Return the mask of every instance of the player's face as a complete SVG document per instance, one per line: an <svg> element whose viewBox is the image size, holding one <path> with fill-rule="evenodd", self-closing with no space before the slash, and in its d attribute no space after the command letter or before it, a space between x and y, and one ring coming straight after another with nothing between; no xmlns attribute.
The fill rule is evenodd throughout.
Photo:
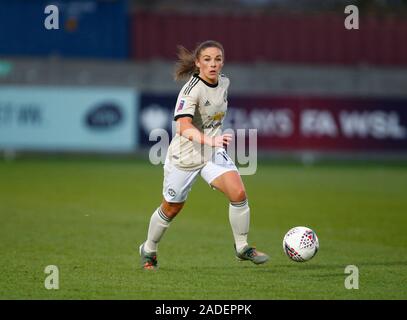
<svg viewBox="0 0 407 320"><path fill-rule="evenodd" d="M213 84L217 83L219 74L223 66L223 56L222 51L218 48L214 47L210 47L201 51L200 55L196 62L196 65L199 69L199 76L206 81Z"/></svg>

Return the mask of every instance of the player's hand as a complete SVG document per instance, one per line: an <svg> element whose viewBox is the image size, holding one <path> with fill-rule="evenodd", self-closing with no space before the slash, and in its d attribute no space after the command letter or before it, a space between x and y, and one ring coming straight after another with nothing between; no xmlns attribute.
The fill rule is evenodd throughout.
<svg viewBox="0 0 407 320"><path fill-rule="evenodd" d="M224 134L219 136L213 137L212 142L212 146L215 147L223 147L229 145L229 144L232 139L233 135L231 134Z"/></svg>

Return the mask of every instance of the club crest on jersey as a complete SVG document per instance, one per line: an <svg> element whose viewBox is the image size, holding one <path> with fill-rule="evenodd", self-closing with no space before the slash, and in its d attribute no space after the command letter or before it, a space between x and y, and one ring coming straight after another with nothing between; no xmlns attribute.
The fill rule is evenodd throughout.
<svg viewBox="0 0 407 320"><path fill-rule="evenodd" d="M202 128L205 129L211 128L215 128L222 125L222 121L225 115L225 112L218 112L208 117L208 121L209 120L213 121L211 123L207 125L203 125Z"/></svg>
<svg viewBox="0 0 407 320"><path fill-rule="evenodd" d="M178 111L182 110L185 103L185 100L181 99L183 100L180 100L180 102L178 106L177 111Z"/></svg>
<svg viewBox="0 0 407 320"><path fill-rule="evenodd" d="M212 118L212 121L221 121L223 118L225 114L225 112L219 112L215 113L211 118Z"/></svg>
<svg viewBox="0 0 407 320"><path fill-rule="evenodd" d="M176 195L176 191L174 189L170 188L168 190L168 195L172 197L175 197Z"/></svg>

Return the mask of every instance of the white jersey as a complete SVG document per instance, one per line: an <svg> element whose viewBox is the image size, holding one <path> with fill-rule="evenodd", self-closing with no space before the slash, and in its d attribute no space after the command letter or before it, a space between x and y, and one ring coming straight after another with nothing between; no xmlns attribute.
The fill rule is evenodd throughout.
<svg viewBox="0 0 407 320"><path fill-rule="evenodd" d="M228 78L223 75L219 76L217 84L211 84L203 80L197 75L193 75L190 79L183 87L179 93L174 113L174 121L181 117L192 117L192 123L196 128L207 136L214 137L221 134L222 126L227 110L227 92L230 82ZM176 134L172 140L168 150L167 157L170 162L177 167L186 170L195 170L203 167L211 158L215 148L207 145L203 145L197 142L191 141L183 136Z"/></svg>

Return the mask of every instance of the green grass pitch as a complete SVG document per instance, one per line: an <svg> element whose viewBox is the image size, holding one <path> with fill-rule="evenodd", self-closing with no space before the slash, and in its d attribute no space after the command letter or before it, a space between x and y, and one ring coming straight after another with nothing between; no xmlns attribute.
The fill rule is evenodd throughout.
<svg viewBox="0 0 407 320"><path fill-rule="evenodd" d="M228 219L228 202L220 192L211 190L201 178L195 185L183 210L173 222L160 244L159 253L160 271L154 272L140 270L138 246L145 239L150 216L161 200L162 168L139 160L119 159L31 159L0 162L0 253L0 299L356 299L407 299L407 167L402 165L323 165L309 166L260 163L256 175L243 177L250 201L251 215L250 243L271 255L271 262L260 266L238 261L234 257L232 236ZM311 261L304 263L291 262L282 251L282 239L286 231L300 224L315 229L320 241L320 251ZM47 265L57 265L59 270L59 290L46 290L43 284L47 276L43 271ZM347 275L344 271L347 265L356 265L359 270L359 289L347 290L343 284Z"/></svg>

